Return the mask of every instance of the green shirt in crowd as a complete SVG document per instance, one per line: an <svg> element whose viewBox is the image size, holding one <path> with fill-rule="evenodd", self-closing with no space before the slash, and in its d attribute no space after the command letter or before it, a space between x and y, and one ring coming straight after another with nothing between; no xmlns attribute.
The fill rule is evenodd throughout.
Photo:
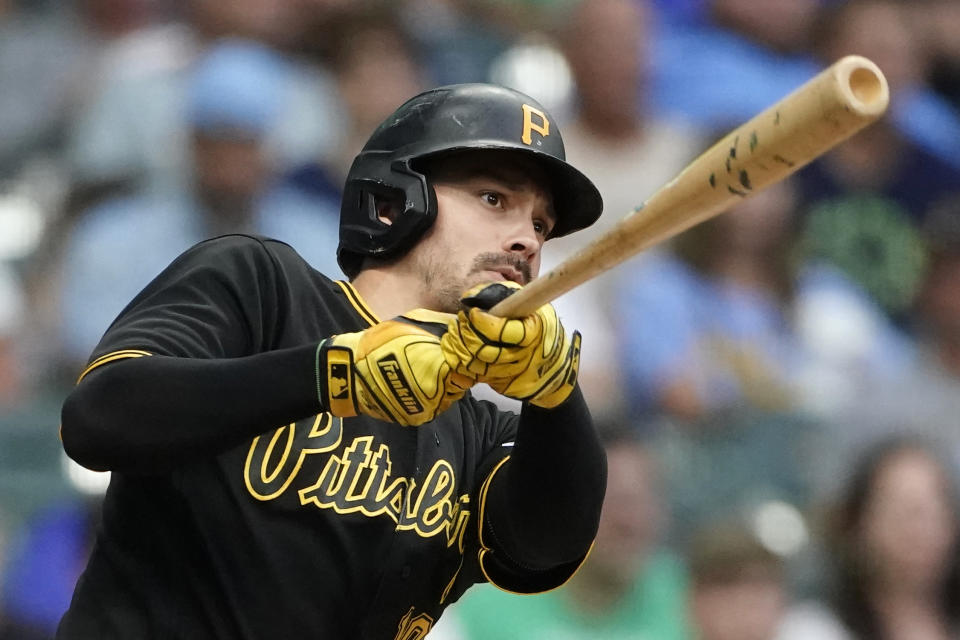
<svg viewBox="0 0 960 640"><path fill-rule="evenodd" d="M650 557L636 583L615 609L602 616L591 615L578 611L571 605L568 594L564 588L533 596L507 593L487 584L475 586L443 616L454 619L440 621L443 628L459 627L460 634L451 634L459 640L690 640L692 636L686 611L688 589L685 572L677 559L665 553L659 553Z"/></svg>

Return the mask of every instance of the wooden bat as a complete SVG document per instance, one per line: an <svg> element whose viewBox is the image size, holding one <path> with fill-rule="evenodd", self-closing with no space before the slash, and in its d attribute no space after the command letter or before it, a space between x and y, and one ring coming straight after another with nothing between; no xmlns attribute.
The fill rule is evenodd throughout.
<svg viewBox="0 0 960 640"><path fill-rule="evenodd" d="M698 157L644 203L629 213L612 228L550 271L494 306L490 312L499 316L518 317L527 315L564 293L615 266L646 248L664 241L697 224L722 212L738 201L788 176L880 117L886 109L889 99L889 90L882 72L872 61L860 56L848 56L839 60L781 100L732 131Z"/></svg>

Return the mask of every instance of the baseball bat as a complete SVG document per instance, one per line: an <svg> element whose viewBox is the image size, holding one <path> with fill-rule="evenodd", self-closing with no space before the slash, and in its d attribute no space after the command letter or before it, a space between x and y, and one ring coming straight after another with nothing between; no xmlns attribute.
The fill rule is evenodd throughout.
<svg viewBox="0 0 960 640"><path fill-rule="evenodd" d="M730 132L689 164L675 177L606 232L548 272L493 307L491 313L504 317L521 317L649 247L662 242L701 222L722 212L737 202L788 176L880 117L887 108L889 92L885 77L875 63L861 56L847 56L837 61L781 100Z"/></svg>

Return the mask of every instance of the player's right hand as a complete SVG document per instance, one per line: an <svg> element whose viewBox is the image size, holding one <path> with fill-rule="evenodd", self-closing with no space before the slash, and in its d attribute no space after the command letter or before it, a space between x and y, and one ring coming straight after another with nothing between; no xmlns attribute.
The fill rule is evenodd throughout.
<svg viewBox="0 0 960 640"><path fill-rule="evenodd" d="M336 335L321 342L317 349L316 372L319 398L322 406L334 416L349 417L364 414L381 420L409 426L421 425L432 420L462 397L476 380L466 372L458 369L459 358L441 345L441 337L455 316L418 308L399 317L379 323L363 331Z"/></svg>
<svg viewBox="0 0 960 640"><path fill-rule="evenodd" d="M461 299L462 308L443 341L449 351L458 354L461 364L460 370L505 396L546 408L556 407L566 399L575 387L579 364L581 338L579 332L566 333L552 305L545 304L528 316L517 318L506 318L493 315L485 311L521 287L510 281L489 284L480 284L467 291Z"/></svg>

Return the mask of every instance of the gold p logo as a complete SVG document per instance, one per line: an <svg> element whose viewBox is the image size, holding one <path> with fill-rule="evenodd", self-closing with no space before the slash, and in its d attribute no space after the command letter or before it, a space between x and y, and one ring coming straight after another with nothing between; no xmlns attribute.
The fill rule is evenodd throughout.
<svg viewBox="0 0 960 640"><path fill-rule="evenodd" d="M543 111L535 108L527 104L522 104L523 118L523 130L521 140L528 145L532 144L532 132L536 131L543 137L549 136L550 123ZM539 117L539 122L534 122L533 116Z"/></svg>

